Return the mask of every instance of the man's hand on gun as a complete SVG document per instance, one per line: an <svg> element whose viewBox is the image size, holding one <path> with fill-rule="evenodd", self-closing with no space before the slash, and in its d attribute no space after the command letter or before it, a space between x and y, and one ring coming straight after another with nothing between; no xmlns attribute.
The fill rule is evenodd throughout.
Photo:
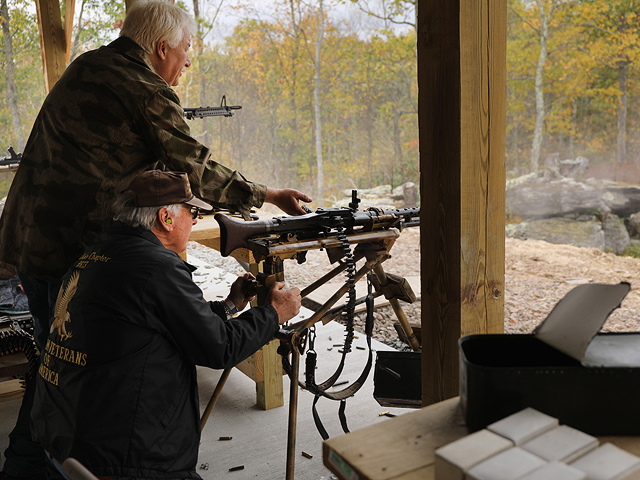
<svg viewBox="0 0 640 480"><path fill-rule="evenodd" d="M269 292L266 299L266 303L272 305L277 311L279 319L279 323L281 325L294 317L299 313L301 306L301 291L297 288L292 288L288 290L284 289L284 282L275 282Z"/></svg>
<svg viewBox="0 0 640 480"><path fill-rule="evenodd" d="M245 283L250 280L255 280L255 276L250 273L246 273L237 278L232 285L227 299L233 303L239 312L244 310L247 304L252 301L255 295L247 295L246 288L243 288Z"/></svg>
<svg viewBox="0 0 640 480"><path fill-rule="evenodd" d="M302 215L306 213L299 204L299 201L307 202L311 202L312 198L305 194L296 190L287 188L283 189L276 189L268 188L265 201L274 205L281 209L285 213L289 215Z"/></svg>
<svg viewBox="0 0 640 480"><path fill-rule="evenodd" d="M284 323L297 315L301 307L301 293L299 288L293 288L288 290L284 288L284 282L275 282L269 292L266 299L266 303L271 305L277 310L280 325ZM249 295L245 283L249 283L256 278L250 273L247 273L237 278L232 285L227 300L232 301L238 311L243 311L249 302L255 298L255 295Z"/></svg>

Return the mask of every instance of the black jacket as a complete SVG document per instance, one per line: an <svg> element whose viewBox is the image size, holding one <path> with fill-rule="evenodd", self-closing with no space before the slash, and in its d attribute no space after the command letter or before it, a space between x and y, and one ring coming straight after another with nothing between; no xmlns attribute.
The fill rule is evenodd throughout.
<svg viewBox="0 0 640 480"><path fill-rule="evenodd" d="M200 478L195 470L200 437L198 393L195 364L219 369L232 367L253 353L272 338L278 329L278 315L272 306L253 308L234 319L227 319L219 303L207 302L191 277L192 267L181 260L177 254L165 248L153 233L117 224L101 234L64 277L51 332L37 378L36 400L32 413L32 430L35 437L59 462L73 456L97 476L131 476L141 478Z"/></svg>

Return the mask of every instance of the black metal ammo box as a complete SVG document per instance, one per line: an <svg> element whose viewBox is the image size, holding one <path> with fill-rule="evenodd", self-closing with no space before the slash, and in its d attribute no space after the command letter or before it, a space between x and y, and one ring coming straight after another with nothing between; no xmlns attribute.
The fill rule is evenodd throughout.
<svg viewBox="0 0 640 480"><path fill-rule="evenodd" d="M616 285L589 284L576 287L558 302L550 314L530 335L472 335L459 339L460 367L460 394L467 425L471 431L479 430L498 420L527 407L531 407L559 419L561 423L593 435L640 435L640 333L598 333L612 311L619 307L631 287L627 282Z"/></svg>

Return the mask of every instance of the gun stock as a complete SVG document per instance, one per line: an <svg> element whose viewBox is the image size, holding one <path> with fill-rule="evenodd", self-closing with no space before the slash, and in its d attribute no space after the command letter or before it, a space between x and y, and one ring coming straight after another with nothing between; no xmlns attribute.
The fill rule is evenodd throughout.
<svg viewBox="0 0 640 480"><path fill-rule="evenodd" d="M222 256L226 257L232 253L235 249L246 247L248 240L254 236L263 234L265 230L264 221L259 220L250 222L235 220L228 216L218 212L214 217L218 223L220 228L220 251Z"/></svg>

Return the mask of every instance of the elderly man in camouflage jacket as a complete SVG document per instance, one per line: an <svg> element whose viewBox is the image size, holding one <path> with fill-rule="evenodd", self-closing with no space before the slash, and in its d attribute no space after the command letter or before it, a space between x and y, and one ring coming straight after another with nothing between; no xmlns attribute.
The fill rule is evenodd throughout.
<svg viewBox="0 0 640 480"><path fill-rule="evenodd" d="M180 8L165 2L152 0L133 7L125 19L120 38L108 45L82 55L72 62L48 95L36 120L10 191L0 222L0 260L16 266L30 302L30 309L36 320L36 342L41 349L47 336L50 313L59 289L59 280L88 244L111 223L110 205L114 196L124 190L139 172L152 168L164 168L187 173L195 195L216 206L228 206L247 215L252 206L260 207L266 200L290 214L304 214L297 201L312 201L307 195L291 189L273 189L249 181L240 174L212 161L209 149L193 138L185 121L179 98L171 87L177 85L183 71L190 66L188 51L195 21ZM33 394L28 387L18 422L11 435L2 477L40 478L45 467L43 449L30 441L28 419Z"/></svg>

